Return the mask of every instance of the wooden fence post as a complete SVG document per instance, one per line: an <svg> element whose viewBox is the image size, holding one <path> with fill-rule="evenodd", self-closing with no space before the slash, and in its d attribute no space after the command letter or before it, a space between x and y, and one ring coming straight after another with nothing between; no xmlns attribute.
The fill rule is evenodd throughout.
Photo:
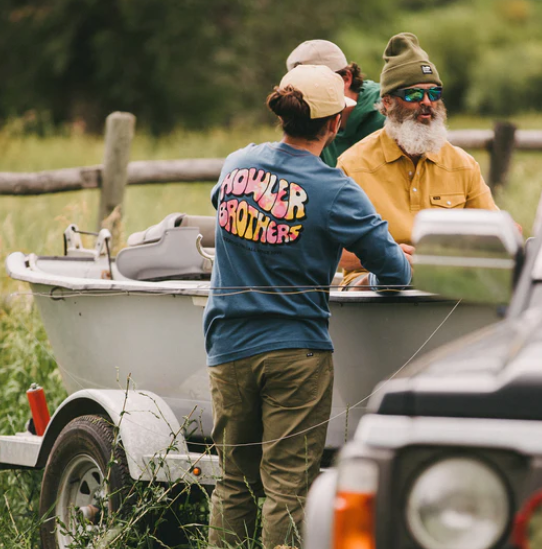
<svg viewBox="0 0 542 549"><path fill-rule="evenodd" d="M131 144L134 134L136 117L132 114L123 112L114 112L107 117L106 122L104 159L103 164L103 176L100 197L98 224L98 229L105 227L111 231L114 247L119 244L121 226L122 208L125 187L128 177L127 169L130 155Z"/></svg>
<svg viewBox="0 0 542 549"><path fill-rule="evenodd" d="M497 122L494 127L494 137L489 147L490 157L490 168L488 185L492 188L498 185L504 185L506 182L513 152L515 147L515 138L516 126L509 122Z"/></svg>

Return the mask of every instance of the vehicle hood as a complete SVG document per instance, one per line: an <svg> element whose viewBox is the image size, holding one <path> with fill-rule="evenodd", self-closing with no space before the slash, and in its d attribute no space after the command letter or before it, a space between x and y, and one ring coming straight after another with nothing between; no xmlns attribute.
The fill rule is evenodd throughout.
<svg viewBox="0 0 542 549"><path fill-rule="evenodd" d="M542 310L530 309L519 317L505 320L428 354L403 372L400 377L381 383L369 403L369 411L381 414L421 416L466 417L542 420Z"/></svg>

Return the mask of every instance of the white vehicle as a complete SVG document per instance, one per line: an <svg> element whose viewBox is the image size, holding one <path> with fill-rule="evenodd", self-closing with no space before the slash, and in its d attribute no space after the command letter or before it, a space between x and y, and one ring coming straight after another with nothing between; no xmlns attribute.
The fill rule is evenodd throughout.
<svg viewBox="0 0 542 549"><path fill-rule="evenodd" d="M413 363L395 378L377 386L353 439L341 451L334 467L316 479L308 496L305 540L307 549L536 549L542 546L542 238L542 201L534 240L528 241L526 254L519 233L508 213L473 210L438 212L431 209L418 214L413 235L417 247L414 259L415 284L444 295L495 304L510 303L505 320L451 343Z"/></svg>
<svg viewBox="0 0 542 549"><path fill-rule="evenodd" d="M158 225L130 237L127 246L115 258L109 257L109 231L101 230L94 249L84 249L78 228L72 224L65 232L65 257L45 257L14 252L6 259L7 274L29 284L37 303L69 397L56 409L42 437L28 432L12 436L0 436L0 467L45 468L40 507L42 515L57 516L68 526L74 508L79 508L91 518L98 504L98 498L113 443L113 430L117 427L123 447L114 448L123 454L118 460L125 469L117 471L117 483L154 478L163 482L174 480L212 486L217 474L216 457L205 451L212 425L210 400L202 330L202 314L210 289L209 277L214 243L214 219L174 213ZM335 357L336 374L332 416L327 441L329 455L345 443L364 412L364 402L377 382L392 375L415 355L499 320L494 307L465 304L410 289L394 295L382 295L372 292L340 292L330 288L331 334L336 348ZM67 549L72 537L49 521L42 528L43 549ZM187 416L197 419L199 428L193 432L185 426Z"/></svg>

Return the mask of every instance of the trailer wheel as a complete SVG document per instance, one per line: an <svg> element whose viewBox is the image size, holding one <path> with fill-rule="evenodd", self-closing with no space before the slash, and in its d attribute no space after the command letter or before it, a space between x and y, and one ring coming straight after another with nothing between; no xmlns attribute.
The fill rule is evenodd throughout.
<svg viewBox="0 0 542 549"><path fill-rule="evenodd" d="M103 416L90 415L78 417L67 424L58 437L51 451L45 468L40 497L40 514L43 518L40 534L43 549L68 549L77 537L82 538L89 535L104 513L120 510L131 483L125 452L121 446L114 441L113 426Z"/></svg>

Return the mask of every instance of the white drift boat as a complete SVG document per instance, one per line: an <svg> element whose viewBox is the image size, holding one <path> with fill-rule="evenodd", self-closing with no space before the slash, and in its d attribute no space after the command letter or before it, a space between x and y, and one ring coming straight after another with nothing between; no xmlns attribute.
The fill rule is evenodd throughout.
<svg viewBox="0 0 542 549"><path fill-rule="evenodd" d="M65 234L67 256L45 257L12 253L5 263L11 278L28 282L38 306L66 388L70 394L83 389L123 389L129 376L138 390L149 391L163 398L181 424L184 416L201 417L199 436L209 436L211 428L211 409L202 328L202 314L211 285L204 275L209 269L208 261L196 252L196 238L202 224L213 227L213 220L181 215L129 239L130 247L121 251L116 260L108 256L108 231L101 231L95 251L83 249L77 228L71 225ZM331 320L330 328L336 351L334 357L336 372L333 409L327 444L331 449L341 446L356 426L363 411L363 401L380 381L394 374L419 351L419 355L498 320L495 307L460 303L414 290L387 295L370 292L341 292L330 289ZM186 259L182 265L167 265L172 257ZM203 235L203 246L212 242L212 234ZM154 279L150 281L130 279L127 275Z"/></svg>

